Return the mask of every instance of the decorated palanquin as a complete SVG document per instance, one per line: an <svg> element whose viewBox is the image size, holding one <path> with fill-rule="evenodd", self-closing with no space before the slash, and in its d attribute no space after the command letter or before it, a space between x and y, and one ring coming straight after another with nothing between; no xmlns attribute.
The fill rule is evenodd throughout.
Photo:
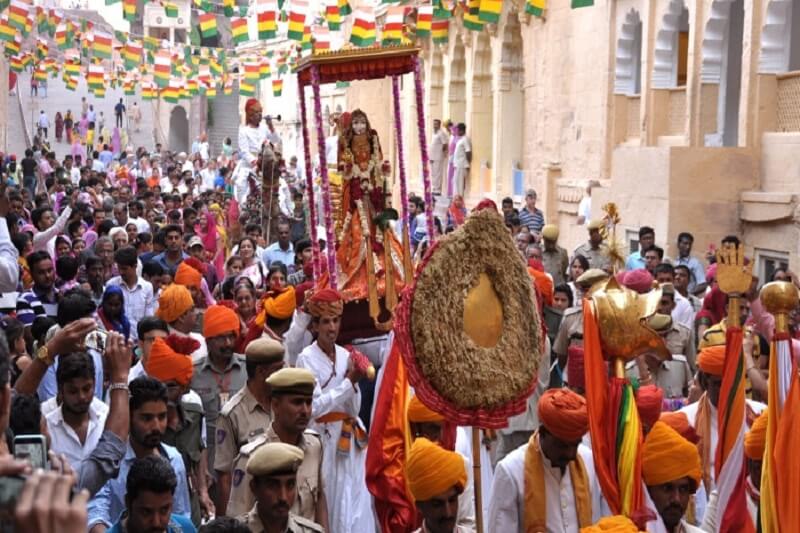
<svg viewBox="0 0 800 533"><path fill-rule="evenodd" d="M399 95L399 81L402 74L415 73L418 107L418 131L422 148L423 181L428 183L426 190L427 214L432 226L432 199L426 155L422 91L417 48L409 45L399 45L316 53L300 61L296 70L301 96L306 86L312 86L314 97L313 123L316 127L319 161L319 182L322 195L322 220L329 246L324 256L317 246L316 225L311 223L315 279L326 275L330 285L340 291L349 306L364 307L367 313L346 313L347 317L362 314L371 324L361 323L356 328L362 331L369 328L386 331L392 328L392 318L402 290L413 277L408 224L399 224L399 235L392 225L408 219L405 165L403 161L402 130ZM367 115L360 108L340 115L336 121L336 138L325 138L319 90L321 84L343 81L385 78L392 77L395 138L397 142L398 176L402 217L390 205L388 199L392 190L391 164L385 160L377 132L371 128ZM300 101L307 168L312 168L310 154L309 118L304 97ZM311 219L316 221L315 204L310 202ZM314 186L307 176L309 190ZM344 324L343 331L350 329Z"/></svg>

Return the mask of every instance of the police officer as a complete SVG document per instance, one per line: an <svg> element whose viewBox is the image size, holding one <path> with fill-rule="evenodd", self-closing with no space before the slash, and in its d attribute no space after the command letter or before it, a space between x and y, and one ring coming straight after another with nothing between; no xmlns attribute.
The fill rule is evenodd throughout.
<svg viewBox="0 0 800 533"><path fill-rule="evenodd" d="M284 365L284 346L279 342L271 338L263 337L249 343L245 350L245 363L247 375L246 385L230 398L221 410L216 431L216 449L214 463L218 483L217 502L217 512L221 515L225 514L230 493L233 465L241 447L266 431L272 420L269 404L269 394L265 379Z"/></svg>
<svg viewBox="0 0 800 533"><path fill-rule="evenodd" d="M270 524L272 530L296 533L315 533L325 531L321 526L312 521L294 514L290 510L294 505L297 494L297 471L303 460L304 454L300 448L286 443L278 442L265 444L255 451L247 463L247 473L253 477L248 484L256 502L250 511L236 519L247 525L251 533L261 533L265 531L264 524Z"/></svg>
<svg viewBox="0 0 800 533"><path fill-rule="evenodd" d="M259 448L270 442L282 442L295 445L304 451L304 458L297 471L297 497L291 511L296 514L320 524L327 531L329 531L327 505L321 476L322 468L322 443L318 433L306 428L311 418L311 408L315 381L313 373L306 369L296 368L284 368L272 374L266 381L270 389L273 421L266 432L242 447L234 467L231 494L226 512L233 517L246 512L253 507L254 498L249 489L251 479L246 469L247 463Z"/></svg>

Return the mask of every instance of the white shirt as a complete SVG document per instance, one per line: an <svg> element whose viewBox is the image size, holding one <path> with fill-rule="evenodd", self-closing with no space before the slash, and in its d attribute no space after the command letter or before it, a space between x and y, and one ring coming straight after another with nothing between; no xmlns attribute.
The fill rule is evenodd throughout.
<svg viewBox="0 0 800 533"><path fill-rule="evenodd" d="M239 130L238 140L240 157L240 163L249 169L256 161L262 149L262 145L267 138L268 132L267 126L261 122L258 128L254 128L248 125L243 126Z"/></svg>
<svg viewBox="0 0 800 533"><path fill-rule="evenodd" d="M588 223L591 218L591 196L584 196L581 200L579 204L577 213L578 217L584 217L584 224Z"/></svg>
<svg viewBox="0 0 800 533"><path fill-rule="evenodd" d="M151 229L149 223L145 219L136 217L129 217L128 223L134 223L137 227L137 233L151 233Z"/></svg>
<svg viewBox="0 0 800 533"><path fill-rule="evenodd" d="M199 153L203 161L207 161L209 158L209 143L207 142L200 142L198 147Z"/></svg>
<svg viewBox="0 0 800 533"><path fill-rule="evenodd" d="M326 165L334 166L338 165L338 135L334 135L326 138L325 145Z"/></svg>
<svg viewBox="0 0 800 533"><path fill-rule="evenodd" d="M685 297L676 291L674 294L675 300L675 307L673 310L671 315L674 322L686 326L690 331L694 330L695 311L690 301Z"/></svg>
<svg viewBox="0 0 800 533"><path fill-rule="evenodd" d="M184 337L190 337L196 340L200 343L200 347L196 351L191 354L193 363L201 359L207 355L207 349L204 337L199 333L192 332L188 334L183 333L175 329L168 325L168 333L173 334Z"/></svg>
<svg viewBox="0 0 800 533"><path fill-rule="evenodd" d="M505 457L496 465L494 481L491 488L490 507L486 531L499 533L524 531L525 456L529 444L524 444ZM548 458L542 454L546 495L547 533L579 533L577 510L571 478L567 468L562 476L559 467L551 467ZM589 489L591 493L592 515L593 523L602 517L602 502L600 489L594 469L592 451L582 443L578 448L578 453L583 461L589 482Z"/></svg>
<svg viewBox="0 0 800 533"><path fill-rule="evenodd" d="M46 421L51 438L50 449L56 453L64 454L76 474L80 473L83 463L91 454L97 445L104 429L107 414L109 410L108 406L94 396L89 408L89 422L85 440L82 445L74 429L64 421L61 406L46 415Z"/></svg>
<svg viewBox="0 0 800 533"><path fill-rule="evenodd" d="M455 147L454 160L454 164L456 168L470 168L470 163L467 159L467 153L471 153L471 144L469 138L465 135L460 137Z"/></svg>
<svg viewBox="0 0 800 533"><path fill-rule="evenodd" d="M49 126L49 120L46 114L42 112L39 116L38 123L39 127L44 128L48 128Z"/></svg>
<svg viewBox="0 0 800 533"><path fill-rule="evenodd" d="M155 302L152 284L148 281L137 276L137 280L134 286L130 287L124 282L120 276L115 276L106 283L106 286L116 285L121 287L124 296L123 301L125 313L131 325L131 334L135 335L138 322L145 317L154 315L155 309Z"/></svg>
<svg viewBox="0 0 800 533"><path fill-rule="evenodd" d="M445 155L444 148L448 141L447 135L441 128L433 134L431 143L429 156L431 160L436 161L444 159Z"/></svg>
<svg viewBox="0 0 800 533"><path fill-rule="evenodd" d="M216 177L217 171L210 169L206 166L201 172L202 181L200 190L201 192L213 190L214 188L214 182Z"/></svg>
<svg viewBox="0 0 800 533"><path fill-rule="evenodd" d="M70 170L70 179L73 185L78 185L80 181L81 173L80 175L80 171L81 170L76 167L72 167Z"/></svg>
<svg viewBox="0 0 800 533"><path fill-rule="evenodd" d="M4 217L0 217L0 293L16 292L19 278L18 251L11 241L6 221Z"/></svg>

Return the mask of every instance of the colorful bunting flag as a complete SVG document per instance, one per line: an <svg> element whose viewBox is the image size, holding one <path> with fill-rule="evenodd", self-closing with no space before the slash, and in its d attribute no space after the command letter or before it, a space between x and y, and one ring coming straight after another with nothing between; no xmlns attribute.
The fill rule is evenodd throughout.
<svg viewBox="0 0 800 533"><path fill-rule="evenodd" d="M275 38L277 31L277 24L276 20L277 8L276 0L257 0L256 8L258 31L258 39L264 40Z"/></svg>
<svg viewBox="0 0 800 533"><path fill-rule="evenodd" d="M239 90L240 96L251 97L255 95L255 86L248 83L244 81L240 81ZM225 90L227 91L227 86ZM226 94L230 94L228 93L226 92Z"/></svg>
<svg viewBox="0 0 800 533"><path fill-rule="evenodd" d="M8 20L0 20L0 40L8 42L13 42L18 32L16 28L12 26Z"/></svg>
<svg viewBox="0 0 800 533"><path fill-rule="evenodd" d="M143 51L142 46L132 41L127 43L123 49L122 54L125 68L128 70L133 70L141 64Z"/></svg>
<svg viewBox="0 0 800 533"><path fill-rule="evenodd" d="M544 11L546 7L546 0L527 0L525 8L525 12L532 15L539 17L543 16Z"/></svg>
<svg viewBox="0 0 800 533"><path fill-rule="evenodd" d="M136 0L123 0L123 15L124 19L130 22L134 21L136 18Z"/></svg>
<svg viewBox="0 0 800 533"><path fill-rule="evenodd" d="M93 64L88 66L87 73L87 83L90 90L104 87L104 80L105 72L102 66L103 65Z"/></svg>
<svg viewBox="0 0 800 533"><path fill-rule="evenodd" d="M172 63L170 54L168 50L158 50L155 55L154 74L155 83L158 87L163 88L169 84L171 68Z"/></svg>
<svg viewBox="0 0 800 533"><path fill-rule="evenodd" d="M487 23L498 23L502 9L502 0L480 0L479 7L479 21Z"/></svg>
<svg viewBox="0 0 800 533"><path fill-rule="evenodd" d="M212 38L218 35L217 26L216 15L212 13L205 13L199 15L199 23L201 34L203 38Z"/></svg>
<svg viewBox="0 0 800 533"><path fill-rule="evenodd" d="M417 9L417 16L416 33L417 37L426 37L431 34L433 14L433 5L428 5L426 6L419 6Z"/></svg>
<svg viewBox="0 0 800 533"><path fill-rule="evenodd" d="M313 49L314 53L320 53L329 51L331 46L330 39L330 32L329 28L322 26L315 26L313 33Z"/></svg>
<svg viewBox="0 0 800 533"><path fill-rule="evenodd" d="M224 0L223 5L223 12L226 17L233 17L235 13L235 0Z"/></svg>
<svg viewBox="0 0 800 533"><path fill-rule="evenodd" d="M387 9L386 19L382 33L382 45L400 44L402 40L405 10L405 6L392 6Z"/></svg>
<svg viewBox="0 0 800 533"><path fill-rule="evenodd" d="M278 97L280 97L282 93L283 83L283 79L279 78L276 78L272 80L272 82L273 96Z"/></svg>
<svg viewBox="0 0 800 533"><path fill-rule="evenodd" d="M235 44L241 44L249 40L248 22L246 18L238 17L233 17L231 20L231 25L232 39Z"/></svg>
<svg viewBox="0 0 800 533"><path fill-rule="evenodd" d="M325 17L329 29L333 31L339 30L341 26L342 18L340 11L338 0L326 0Z"/></svg>
<svg viewBox="0 0 800 533"><path fill-rule="evenodd" d="M440 19L434 18L432 22L432 41L436 44L444 44L448 43L449 35L449 19Z"/></svg>
<svg viewBox="0 0 800 533"><path fill-rule="evenodd" d="M592 6L594 5L594 0L572 0L571 5L573 9Z"/></svg>
<svg viewBox="0 0 800 533"><path fill-rule="evenodd" d="M365 5L358 8L354 16L354 20L351 32L350 43L360 47L368 46L375 43L376 39L374 7Z"/></svg>
<svg viewBox="0 0 800 533"><path fill-rule="evenodd" d="M94 58L109 59L112 57L112 39L111 35L100 31L95 31L94 36L92 49Z"/></svg>
<svg viewBox="0 0 800 533"><path fill-rule="evenodd" d="M305 24L308 5L307 0L293 0L289 16L289 20L287 38L293 40L302 41Z"/></svg>
<svg viewBox="0 0 800 533"><path fill-rule="evenodd" d="M168 2L164 4L164 8L166 17L173 18L177 18L179 13L178 6L174 3Z"/></svg>
<svg viewBox="0 0 800 533"><path fill-rule="evenodd" d="M29 16L30 6L27 4L18 0L11 0L7 11L9 24L21 31L26 31Z"/></svg>
<svg viewBox="0 0 800 533"><path fill-rule="evenodd" d="M12 40L5 41L4 51L7 56L19 54L21 47L21 42L22 38L20 34L16 34Z"/></svg>
<svg viewBox="0 0 800 533"><path fill-rule="evenodd" d="M24 66L21 58L16 56L15 56L10 59L10 69L16 73L20 73L24 70Z"/></svg>
<svg viewBox="0 0 800 533"><path fill-rule="evenodd" d="M352 9L348 1L349 0L337 0L338 2L339 12L342 17L346 16L352 13Z"/></svg>
<svg viewBox="0 0 800 533"><path fill-rule="evenodd" d="M434 10L433 14L434 18L443 19L448 19L452 16L452 12L450 8L444 4L445 0L434 0L434 5L433 3Z"/></svg>

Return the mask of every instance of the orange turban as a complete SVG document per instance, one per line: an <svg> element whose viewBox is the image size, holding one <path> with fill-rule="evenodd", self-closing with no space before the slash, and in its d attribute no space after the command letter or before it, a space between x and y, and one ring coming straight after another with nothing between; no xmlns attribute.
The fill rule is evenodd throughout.
<svg viewBox="0 0 800 533"><path fill-rule="evenodd" d="M700 456L696 446L684 438L676 431L666 424L660 421L655 423L645 439L642 455L642 475L646 485L651 486L656 486L688 477L695 481L695 489L701 480Z"/></svg>
<svg viewBox="0 0 800 533"><path fill-rule="evenodd" d="M186 355L180 354L175 351L161 338L156 338L153 343L148 359L144 366L148 375L162 382L168 382L173 380L183 386L189 385L193 372L193 367L192 358Z"/></svg>
<svg viewBox="0 0 800 533"><path fill-rule="evenodd" d="M442 415L431 410L420 401L417 396L413 396L409 402L407 410L407 416L409 423L427 423L425 422L441 423L445 420Z"/></svg>
<svg viewBox="0 0 800 533"><path fill-rule="evenodd" d="M689 423L688 419L684 413L680 412L663 412L660 416L659 420L668 425L677 432L685 439L694 444L699 443L699 438L694 429Z"/></svg>
<svg viewBox="0 0 800 533"><path fill-rule="evenodd" d="M201 287L202 275L199 271L183 262L181 262L178 267L175 274L174 283L188 287L194 287L199 289Z"/></svg>
<svg viewBox="0 0 800 533"><path fill-rule="evenodd" d="M228 307L220 305L213 305L206 310L204 318L203 331L203 335L206 339L230 333L232 333L238 336L240 331L240 321L238 315Z"/></svg>
<svg viewBox="0 0 800 533"><path fill-rule="evenodd" d="M328 288L314 291L307 300L306 305L309 313L314 317L333 316L340 316L343 312L343 306L344 304L342 296L335 290Z"/></svg>
<svg viewBox="0 0 800 533"><path fill-rule="evenodd" d="M265 298L263 307L268 316L282 320L285 320L292 317L294 311L296 306L296 301L295 290L293 286L289 286L279 294Z"/></svg>
<svg viewBox="0 0 800 533"><path fill-rule="evenodd" d="M605 517L592 526L581 528L579 533L639 533L639 529L628 517L621 515Z"/></svg>
<svg viewBox="0 0 800 533"><path fill-rule="evenodd" d="M427 501L450 490L453 486L459 486L462 491L466 485L467 475L464 460L459 453L446 450L426 438L418 438L413 443L407 457L405 467L406 477L411 494L416 501Z"/></svg>
<svg viewBox="0 0 800 533"><path fill-rule="evenodd" d="M764 455L768 418L768 410L764 410L754 421L749 431L746 433L744 441L744 449L746 457L755 461L762 461Z"/></svg>
<svg viewBox="0 0 800 533"><path fill-rule="evenodd" d="M158 301L158 308L156 315L167 323L171 323L175 321L192 308L194 304L191 294L185 286L173 283L166 287L162 292Z"/></svg>
<svg viewBox="0 0 800 533"><path fill-rule="evenodd" d="M698 366L704 373L720 377L722 376L724 371L725 349L725 344L720 345L709 346L701 350L697 358L697 362Z"/></svg>
<svg viewBox="0 0 800 533"><path fill-rule="evenodd" d="M568 389L559 388L546 391L541 397L538 404L538 418L547 431L562 441L571 443L580 441L589 428L588 412L585 398Z"/></svg>
<svg viewBox="0 0 800 533"><path fill-rule="evenodd" d="M655 385L650 385L640 386L636 392L636 403L640 418L643 424L650 428L658 420L662 409L663 391Z"/></svg>

